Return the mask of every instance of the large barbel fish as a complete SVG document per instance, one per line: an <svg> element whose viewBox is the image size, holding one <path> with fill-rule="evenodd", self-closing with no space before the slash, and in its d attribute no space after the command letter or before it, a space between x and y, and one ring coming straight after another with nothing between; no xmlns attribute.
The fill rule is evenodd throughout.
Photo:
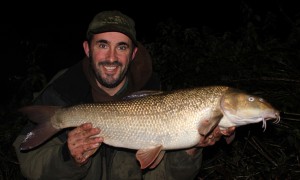
<svg viewBox="0 0 300 180"><path fill-rule="evenodd" d="M149 167L153 168L160 162L166 150L190 148L198 144L200 140L201 136L207 136L218 125L222 128L236 126L236 127L253 123L263 122L263 128L266 128L266 120L275 119L275 124L280 121L280 113L272 105L261 98L233 88L225 86L208 86L177 90L166 92L139 92L119 101L101 103L81 104L68 107L40 106L36 105L24 107L19 110L24 113L34 122L38 124L35 128L27 134L20 147L21 150L29 150L41 144L62 129L70 127L76 127L84 123L91 122L94 127L98 127L102 130L99 135L104 138L104 143L113 146L137 150L136 157L140 164L142 169Z"/></svg>

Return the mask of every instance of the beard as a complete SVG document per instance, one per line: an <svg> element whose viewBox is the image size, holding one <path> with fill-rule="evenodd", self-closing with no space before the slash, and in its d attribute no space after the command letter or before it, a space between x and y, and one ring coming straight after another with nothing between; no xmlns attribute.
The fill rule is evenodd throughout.
<svg viewBox="0 0 300 180"><path fill-rule="evenodd" d="M103 73L99 67L104 66L116 66L119 68L120 68L124 65L123 64L117 61L112 62L108 61L101 62L97 64L93 64L93 61L90 55L90 63L92 67L92 69L97 81L103 86L107 88L114 88L118 86L124 79L125 78L128 71L128 66L124 68L124 69L119 75L117 78L114 78L114 74L110 75L111 74L106 74L104 78L104 76Z"/></svg>

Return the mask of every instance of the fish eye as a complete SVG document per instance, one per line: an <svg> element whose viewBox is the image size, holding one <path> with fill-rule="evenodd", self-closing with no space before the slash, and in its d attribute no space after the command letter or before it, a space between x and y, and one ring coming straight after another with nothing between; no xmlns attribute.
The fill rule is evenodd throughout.
<svg viewBox="0 0 300 180"><path fill-rule="evenodd" d="M251 102L255 100L255 98L251 96L252 97L250 97L247 99Z"/></svg>

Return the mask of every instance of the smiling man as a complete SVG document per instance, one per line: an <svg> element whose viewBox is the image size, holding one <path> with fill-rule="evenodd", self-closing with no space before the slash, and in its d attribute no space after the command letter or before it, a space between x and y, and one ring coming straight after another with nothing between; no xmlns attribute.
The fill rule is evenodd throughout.
<svg viewBox="0 0 300 180"><path fill-rule="evenodd" d="M118 100L134 92L141 90L160 90L160 84L159 80L152 71L152 64L150 55L144 47L136 40L135 23L131 18L118 11L104 11L96 15L89 25L87 32L87 39L83 42L83 46L86 57L73 66L69 68L62 74L51 81L48 85L33 102L33 104L68 106L81 103L100 102ZM20 145L25 136L35 125L29 122L22 132L17 138L14 143L23 176L29 179L99 179L105 180L118 179L194 179L198 173L201 165L202 157L202 147L195 147L191 149L167 152L161 162L156 168L152 169L141 170L139 163L136 159L135 155L136 151L125 149L112 147L102 143L103 137L95 137L101 130L88 123L72 129L68 129L58 134L42 145L32 150L23 152L19 150ZM217 127L214 134L215 138L202 139L199 143L199 146L205 146L214 144L222 135Z"/></svg>

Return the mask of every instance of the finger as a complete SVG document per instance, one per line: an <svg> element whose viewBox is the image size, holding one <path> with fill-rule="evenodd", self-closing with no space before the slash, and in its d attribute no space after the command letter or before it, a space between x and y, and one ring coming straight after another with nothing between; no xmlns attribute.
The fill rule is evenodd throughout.
<svg viewBox="0 0 300 180"><path fill-rule="evenodd" d="M97 138L90 138L94 136L95 136L100 133L100 129L96 128L89 128L84 130L80 128L78 129L76 128L68 134L68 145L71 147L75 147L80 146L84 144L92 143L93 140L96 140L97 142Z"/></svg>
<svg viewBox="0 0 300 180"><path fill-rule="evenodd" d="M214 145L216 142L217 141L221 138L219 137L217 137L213 134L208 137L207 145Z"/></svg>
<svg viewBox="0 0 300 180"><path fill-rule="evenodd" d="M95 151L100 147L101 143L96 143L94 144L89 144L78 147L74 149L73 150L71 153L72 156L75 157L80 157L84 155L86 153L88 154L86 155L91 154L86 152L91 151L95 150L93 151Z"/></svg>
<svg viewBox="0 0 300 180"><path fill-rule="evenodd" d="M77 148L82 149L82 151L87 150L89 150L89 148L93 148L95 145L95 148L98 144L103 142L103 138L101 137L88 137L81 139L77 139L76 141L72 141L72 140L67 141L67 144L70 151L72 151Z"/></svg>
<svg viewBox="0 0 300 180"><path fill-rule="evenodd" d="M93 149L89 150L88 150L83 153L84 158L85 158L87 159L91 156L97 151L100 146L99 146Z"/></svg>
<svg viewBox="0 0 300 180"><path fill-rule="evenodd" d="M92 139L90 138L94 137L100 133L100 129L98 128L89 128L91 129L80 131L82 132L78 132L73 138L74 139L79 140L77 141L83 140L88 143L86 140L88 139Z"/></svg>
<svg viewBox="0 0 300 180"><path fill-rule="evenodd" d="M101 143L97 143L95 144L90 144L81 146L77 148L72 151L71 155L77 164L78 163L80 165L85 163L86 161L87 163L88 158L94 154L98 149L100 147Z"/></svg>
<svg viewBox="0 0 300 180"><path fill-rule="evenodd" d="M72 156L76 163L81 164L85 162L93 153L95 153L103 141L103 137L92 137L100 133L100 129L96 128L92 128L89 124L85 124L77 128L76 128L71 132L68 134L68 138L67 143L71 156Z"/></svg>
<svg viewBox="0 0 300 180"><path fill-rule="evenodd" d="M68 136L73 136L82 132L83 131L88 130L92 128L92 124L90 123L86 123L82 124L68 133L70 135Z"/></svg>
<svg viewBox="0 0 300 180"><path fill-rule="evenodd" d="M235 139L235 132L232 133L228 136L225 137L226 143L229 144Z"/></svg>
<svg viewBox="0 0 300 180"><path fill-rule="evenodd" d="M212 139L215 141L219 140L222 136L223 135L219 127L216 127L213 132L210 136L211 136L211 140Z"/></svg>
<svg viewBox="0 0 300 180"><path fill-rule="evenodd" d="M197 147L204 147L212 145L214 145L216 141L214 136L212 134L207 137L202 136L200 139L199 144L198 143Z"/></svg>
<svg viewBox="0 0 300 180"><path fill-rule="evenodd" d="M234 133L236 127L232 126L234 127L230 127L226 129L221 131L222 134L226 136L229 136Z"/></svg>

